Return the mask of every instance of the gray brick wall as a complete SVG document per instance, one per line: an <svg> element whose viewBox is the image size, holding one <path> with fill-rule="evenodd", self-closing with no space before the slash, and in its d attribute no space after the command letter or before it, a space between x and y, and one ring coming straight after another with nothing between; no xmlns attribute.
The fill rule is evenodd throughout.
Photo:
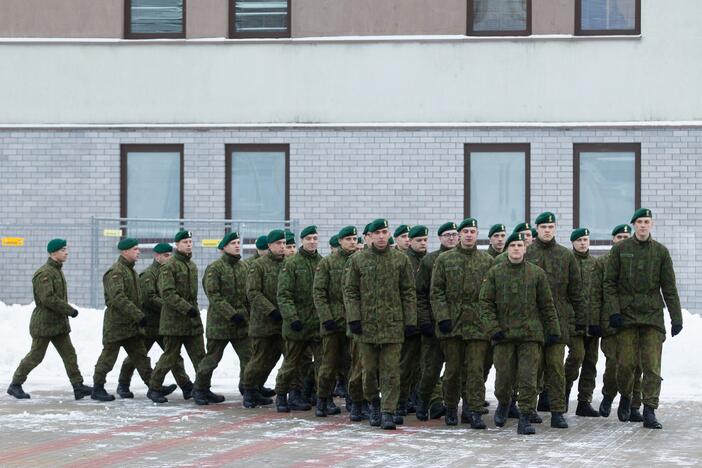
<svg viewBox="0 0 702 468"><path fill-rule="evenodd" d="M25 248L0 247L0 300L8 303L31 301L30 275L45 258L44 244L53 234L70 237L74 249L66 269L72 301L85 305L89 299L90 216L118 217L119 213L119 144L140 143L183 143L185 147L185 217L217 219L224 216L224 144L290 144L290 216L301 224L319 224L325 251L327 238L343 224L363 225L374 217L385 216L393 223L425 223L433 230L444 221L463 218L463 144L468 143L531 143L531 219L544 210L552 210L560 217L559 241L567 243L573 219L572 143L639 142L642 148L642 205L653 209L657 222L653 235L670 248L675 264L683 306L702 314L702 277L692 237L702 224L702 128L607 129L543 128L408 129L402 128L362 129L308 129L88 130L0 130L0 236L19 235L28 238ZM103 239L105 262L109 262L111 239ZM437 246L436 239L431 239L431 249Z"/></svg>

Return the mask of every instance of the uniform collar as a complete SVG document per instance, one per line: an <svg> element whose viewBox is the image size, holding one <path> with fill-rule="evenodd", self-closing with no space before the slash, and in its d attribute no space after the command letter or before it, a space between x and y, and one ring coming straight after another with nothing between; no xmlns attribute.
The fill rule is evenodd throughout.
<svg viewBox="0 0 702 468"><path fill-rule="evenodd" d="M126 259L122 256L121 255L118 257L118 261L122 264L132 269L134 268L135 262L131 262Z"/></svg>
<svg viewBox="0 0 702 468"><path fill-rule="evenodd" d="M62 269L63 264L54 260L53 259L49 257L47 261L47 264L51 266L60 270Z"/></svg>

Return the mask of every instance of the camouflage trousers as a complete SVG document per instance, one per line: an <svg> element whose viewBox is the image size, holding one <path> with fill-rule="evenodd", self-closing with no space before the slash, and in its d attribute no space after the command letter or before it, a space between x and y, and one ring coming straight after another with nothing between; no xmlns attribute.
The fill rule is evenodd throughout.
<svg viewBox="0 0 702 468"><path fill-rule="evenodd" d="M578 401L591 403L596 383L596 376L597 372L596 367L599 354L599 338L590 336L573 336L568 347L568 355L565 362L565 376L566 388L571 388L575 380L579 378L578 387Z"/></svg>
<svg viewBox="0 0 702 468"><path fill-rule="evenodd" d="M321 345L320 341L294 340L284 340L284 359L282 365L277 374L276 379L275 392L279 395L283 395L294 389L302 389L303 380L310 379L314 382L314 372L311 366L312 362L311 357L312 357L317 366L321 359Z"/></svg>
<svg viewBox="0 0 702 468"><path fill-rule="evenodd" d="M103 343L103 348L95 366L93 377L93 381L95 385L105 385L107 374L113 369L119 354L120 348L124 348L128 356L134 364L138 372L144 383L148 386L152 375L151 363L144 345L143 336L136 336L110 343Z"/></svg>
<svg viewBox="0 0 702 468"><path fill-rule="evenodd" d="M484 381L486 382L488 378L490 370L493 366L493 351L494 347L491 342L486 353L485 352L484 369Z"/></svg>
<svg viewBox="0 0 702 468"><path fill-rule="evenodd" d="M244 338L227 340L217 339L208 339L206 346L206 356L201 360L196 373L196 379L193 388L205 390L210 388L212 375L222 358L227 345L231 345L238 357L239 361L239 376L240 382L247 364L251 357L251 340L248 336Z"/></svg>
<svg viewBox="0 0 702 468"><path fill-rule="evenodd" d="M327 398L331 396L335 386L337 376L344 371L344 358L348 351L349 344L350 339L345 335L344 331L339 331L322 336L321 362L317 376L317 392L318 396Z"/></svg>
<svg viewBox="0 0 702 468"><path fill-rule="evenodd" d="M602 392L603 396L613 399L617 396L618 392L617 377L617 363L618 359L617 352L617 336L614 335L601 338L601 348L605 356L605 369L603 375L603 383ZM634 380L632 401L631 408L640 408L641 404L641 369L639 363L634 372Z"/></svg>
<svg viewBox="0 0 702 468"><path fill-rule="evenodd" d="M281 335L273 335L264 337L251 337L251 357L245 369L242 381L244 388L254 390L263 386L283 353L284 349L283 339Z"/></svg>
<svg viewBox="0 0 702 468"><path fill-rule="evenodd" d="M493 356L496 371L495 390L495 395L499 402L506 405L513 397L516 389L518 408L522 413L531 413L535 411L537 395L537 376L539 365L543 355L541 344L534 342L502 342L494 345Z"/></svg>
<svg viewBox="0 0 702 468"><path fill-rule="evenodd" d="M194 369L198 369L200 363L205 355L205 351L203 334L189 336L163 336L164 346L164 351L154 367L149 387L155 390L161 390L166 374L171 371L181 357L181 348L184 346L191 361Z"/></svg>
<svg viewBox="0 0 702 468"><path fill-rule="evenodd" d="M133 362L128 355L124 360L121 367L118 382L120 384L130 385L133 374L136 368ZM186 386L191 382L185 371L182 358L179 356L176 364L171 370L176 382L181 387ZM148 336L143 338L144 345L147 353L150 351L154 344L158 344L161 349L164 349L163 341L162 337Z"/></svg>
<svg viewBox="0 0 702 468"><path fill-rule="evenodd" d="M620 330L617 335L617 355L618 359L617 372L617 382L620 393L631 400L633 398L635 374L640 358L640 364L643 375L641 389L643 404L649 406L654 409L658 408L661 385L661 367L662 345L665 339L665 335L655 328L650 326L632 326Z"/></svg>
<svg viewBox="0 0 702 468"><path fill-rule="evenodd" d="M398 401L403 402L407 401L413 389L418 385L421 375L421 352L422 338L420 334L409 337L406 337L402 347L400 367L401 368L400 383L400 393Z"/></svg>
<svg viewBox="0 0 702 468"><path fill-rule="evenodd" d="M63 334L50 337L39 337L33 338L29 353L22 359L15 372L12 379L12 383L23 384L27 379L28 374L42 362L44 358L49 344L53 344L61 358L70 381L73 385L83 383L83 378L80 372L77 362L77 357L74 346L72 344L69 334Z"/></svg>
<svg viewBox="0 0 702 468"><path fill-rule="evenodd" d="M543 376L544 388L548 393L550 404L550 412L565 412L565 377L564 373L565 345L559 343L543 347Z"/></svg>
<svg viewBox="0 0 702 468"><path fill-rule="evenodd" d="M472 411L481 411L485 398L485 388L484 371L485 355L489 347L489 341L473 340L464 340L458 336L445 339L441 339L440 344L445 360L445 369L443 378L444 400L447 407L456 408L462 393L464 397L464 404Z"/></svg>
<svg viewBox="0 0 702 468"><path fill-rule="evenodd" d="M363 390L366 401L371 401L382 394L382 401L381 408L382 412L395 413L400 393L400 362L402 343L395 343L377 344L358 342L363 364Z"/></svg>
<svg viewBox="0 0 702 468"><path fill-rule="evenodd" d="M443 385L441 377L441 371L444 365L444 357L439 340L434 337L428 337L422 336L421 355L421 374L418 389L419 398L423 402L427 403L428 407L436 403L443 403Z"/></svg>
<svg viewBox="0 0 702 468"><path fill-rule="evenodd" d="M352 337L346 337L349 342L349 347L351 358L351 363L348 378L348 390L350 398L354 402L361 402L364 400L363 387L363 367L360 349L358 341Z"/></svg>

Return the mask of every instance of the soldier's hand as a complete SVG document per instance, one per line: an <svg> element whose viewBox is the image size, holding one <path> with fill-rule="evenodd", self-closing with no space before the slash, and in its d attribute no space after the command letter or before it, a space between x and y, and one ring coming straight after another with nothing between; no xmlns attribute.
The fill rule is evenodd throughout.
<svg viewBox="0 0 702 468"><path fill-rule="evenodd" d="M586 325L582 324L576 324L575 327L576 332L584 332L586 329L587 328Z"/></svg>
<svg viewBox="0 0 702 468"><path fill-rule="evenodd" d="M590 325L588 328L588 335L595 337L601 337L602 335L602 330L600 326L596 325Z"/></svg>
<svg viewBox="0 0 702 468"><path fill-rule="evenodd" d="M615 314L611 315L609 320L610 326L611 327L617 329L621 328L623 325L623 318L621 314Z"/></svg>
<svg viewBox="0 0 702 468"><path fill-rule="evenodd" d="M417 327L413 325L407 325L406 324L404 333L405 337L409 337L414 335L417 334Z"/></svg>
<svg viewBox="0 0 702 468"><path fill-rule="evenodd" d="M196 318L198 315L199 317L199 312L197 308L193 307L192 307L188 310L187 315L190 318Z"/></svg>
<svg viewBox="0 0 702 468"><path fill-rule="evenodd" d="M549 346L557 344L560 339L560 336L558 335L548 335L545 344L545 346Z"/></svg>
<svg viewBox="0 0 702 468"><path fill-rule="evenodd" d="M422 323L420 326L420 330L423 336L429 338L434 337L434 327L431 323L427 322L426 323Z"/></svg>
<svg viewBox="0 0 702 468"><path fill-rule="evenodd" d="M354 334L357 335L362 335L362 327L360 319L355 321L352 321L348 323L350 331Z"/></svg>
<svg viewBox="0 0 702 468"><path fill-rule="evenodd" d="M237 325L241 324L245 322L245 319L241 314L237 313L231 317L231 322L236 325Z"/></svg>
<svg viewBox="0 0 702 468"><path fill-rule="evenodd" d="M323 322L324 329L331 332L336 330L339 328L335 321L333 320L327 320Z"/></svg>
<svg viewBox="0 0 702 468"><path fill-rule="evenodd" d="M279 310L277 309L275 309L269 313L269 316L273 321L278 322L282 321L282 316Z"/></svg>
<svg viewBox="0 0 702 468"><path fill-rule="evenodd" d="M683 328L682 324L672 324L671 329L671 334L673 337L680 333L681 332Z"/></svg>
<svg viewBox="0 0 702 468"><path fill-rule="evenodd" d="M293 331L298 332L299 332L303 330L303 324L300 320L296 320L291 323L290 322L290 327Z"/></svg>
<svg viewBox="0 0 702 468"><path fill-rule="evenodd" d="M76 318L78 315L78 310L74 309L73 309L72 313L69 315L73 318Z"/></svg>
<svg viewBox="0 0 702 468"><path fill-rule="evenodd" d="M141 318L138 323L138 326L143 328L144 327L147 325L147 320L145 316Z"/></svg>
<svg viewBox="0 0 702 468"><path fill-rule="evenodd" d="M504 333L505 332L501 330L492 335L491 340L497 342L501 341L505 339L506 339L506 334Z"/></svg>
<svg viewBox="0 0 702 468"><path fill-rule="evenodd" d="M452 320L448 319L447 320L443 320L439 322L438 323L439 329L443 334L447 334L451 332L453 328L453 325Z"/></svg>

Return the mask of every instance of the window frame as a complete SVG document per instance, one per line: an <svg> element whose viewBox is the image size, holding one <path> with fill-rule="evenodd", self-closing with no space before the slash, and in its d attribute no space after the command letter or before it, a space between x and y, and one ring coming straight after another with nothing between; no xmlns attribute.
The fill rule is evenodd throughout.
<svg viewBox="0 0 702 468"><path fill-rule="evenodd" d="M581 153L586 152L633 152L635 156L634 169L635 186L634 195L634 210L641 208L641 143L573 143L573 229L580 228L580 167ZM610 245L610 240L598 240L592 239L590 245Z"/></svg>
<svg viewBox="0 0 702 468"><path fill-rule="evenodd" d="M507 31L503 30L487 31L474 31L474 0L467 0L467 36L532 36L532 0L526 0L527 17L526 18L526 29L522 30L511 30Z"/></svg>
<svg viewBox="0 0 702 468"><path fill-rule="evenodd" d="M292 15L291 0L286 0L287 2L286 31L282 32L269 31L253 32L236 32L236 0L228 0L229 8L229 12L228 17L229 21L229 25L228 29L229 33L229 39L267 38L291 38Z"/></svg>
<svg viewBox="0 0 702 468"><path fill-rule="evenodd" d="M132 18L131 12L132 0L124 0L124 39L186 39L187 15L187 0L183 0L183 31L180 33L138 33L132 32L132 26L131 22Z"/></svg>
<svg viewBox="0 0 702 468"><path fill-rule="evenodd" d="M531 173L530 164L531 160L530 149L530 143L465 143L464 148L464 219L470 217L470 205L471 201L470 194L470 157L473 152L487 153L516 152L520 152L524 154L525 173L525 204L524 206L526 219L523 221L528 221L530 216L530 193L531 195L530 180ZM490 240L481 239L477 240L479 245L488 245Z"/></svg>
<svg viewBox="0 0 702 468"><path fill-rule="evenodd" d="M622 35L632 35L636 36L641 34L641 0L635 0L635 25L634 29L601 29L597 30L591 29L582 29L582 0L575 0L575 15L574 36L599 36Z"/></svg>

